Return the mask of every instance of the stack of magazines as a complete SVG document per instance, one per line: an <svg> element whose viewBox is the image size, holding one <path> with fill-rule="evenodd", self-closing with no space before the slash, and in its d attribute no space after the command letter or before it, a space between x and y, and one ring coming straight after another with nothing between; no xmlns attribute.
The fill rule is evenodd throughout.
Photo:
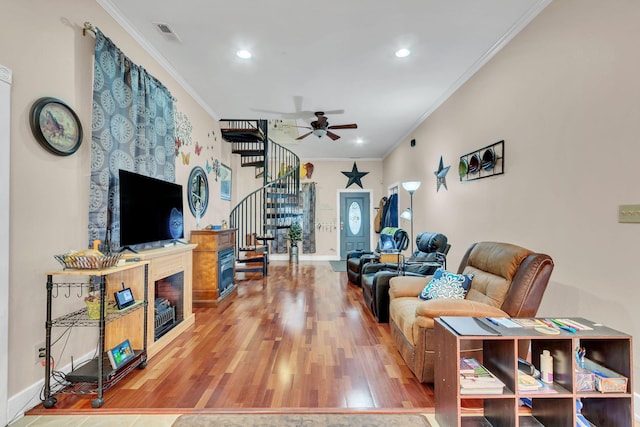
<svg viewBox="0 0 640 427"><path fill-rule="evenodd" d="M502 394L504 389L504 383L501 381L474 358L460 358L460 395L490 394Z"/></svg>

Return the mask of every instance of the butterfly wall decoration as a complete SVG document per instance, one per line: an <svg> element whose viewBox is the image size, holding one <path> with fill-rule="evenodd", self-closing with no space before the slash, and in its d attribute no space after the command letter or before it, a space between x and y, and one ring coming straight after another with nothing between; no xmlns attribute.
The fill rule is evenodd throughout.
<svg viewBox="0 0 640 427"><path fill-rule="evenodd" d="M190 161L190 154L192 153L185 153L183 152L181 153L182 157L182 161L184 165L189 165Z"/></svg>

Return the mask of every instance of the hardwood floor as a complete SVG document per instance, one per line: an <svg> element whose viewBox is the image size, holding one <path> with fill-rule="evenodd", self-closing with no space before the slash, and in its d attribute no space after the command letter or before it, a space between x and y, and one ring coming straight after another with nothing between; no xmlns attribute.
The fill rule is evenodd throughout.
<svg viewBox="0 0 640 427"><path fill-rule="evenodd" d="M424 413L434 410L433 387L418 383L396 350L390 337L388 324L378 324L363 302L361 288L347 283L347 274L334 272L328 262L301 263L296 265L275 261L270 264L268 278L238 281L237 292L216 308L196 308L196 324L150 360L145 370L136 370L105 393L101 412L155 411L223 409L236 410L286 409L325 410L416 410ZM53 409L33 408L29 414L91 410L90 397L58 394L58 404Z"/></svg>

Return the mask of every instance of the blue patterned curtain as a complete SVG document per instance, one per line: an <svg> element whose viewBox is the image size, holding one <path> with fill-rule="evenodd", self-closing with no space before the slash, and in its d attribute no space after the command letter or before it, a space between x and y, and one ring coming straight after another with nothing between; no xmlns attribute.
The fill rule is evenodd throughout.
<svg viewBox="0 0 640 427"><path fill-rule="evenodd" d="M113 248L119 248L119 209L118 170L123 169L175 183L174 100L168 89L153 77L142 67L133 63L100 30L96 29L91 155L91 176L89 206L89 247L95 239L109 242Z"/></svg>

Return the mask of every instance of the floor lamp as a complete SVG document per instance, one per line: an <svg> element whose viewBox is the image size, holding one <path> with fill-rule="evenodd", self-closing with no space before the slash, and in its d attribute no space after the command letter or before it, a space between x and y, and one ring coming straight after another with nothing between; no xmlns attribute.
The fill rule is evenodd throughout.
<svg viewBox="0 0 640 427"><path fill-rule="evenodd" d="M410 220L411 224L411 255L413 255L414 249L414 237L413 222L414 224L413 196L414 192L420 187L421 181L409 181L401 183L403 187L410 195L410 206L411 216Z"/></svg>

